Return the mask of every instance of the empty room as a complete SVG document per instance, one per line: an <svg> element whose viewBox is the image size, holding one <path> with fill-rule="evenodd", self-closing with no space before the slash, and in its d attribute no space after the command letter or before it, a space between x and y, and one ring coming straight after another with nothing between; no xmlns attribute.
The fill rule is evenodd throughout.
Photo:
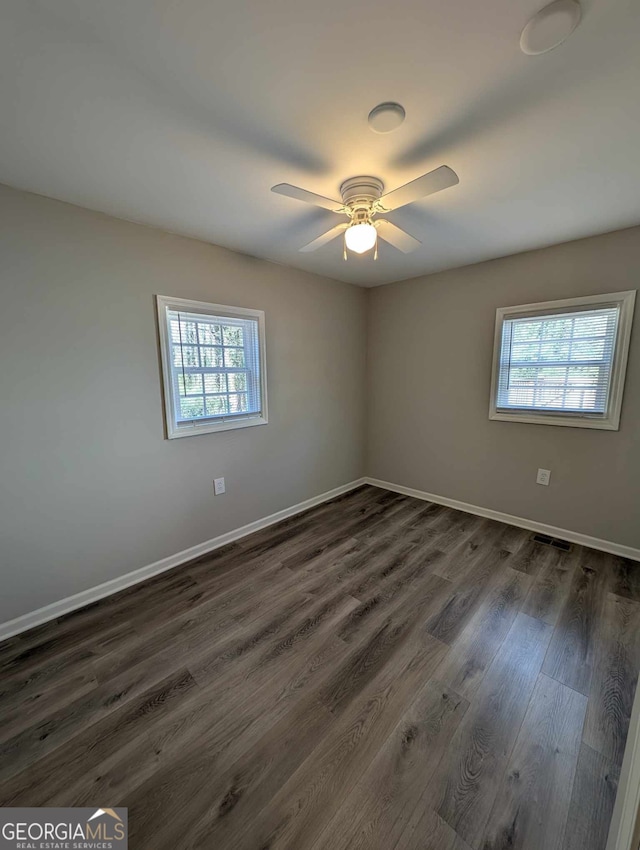
<svg viewBox="0 0 640 850"><path fill-rule="evenodd" d="M640 308L635 299L640 283L640 5L634 0L414 0L319 3L199 0L0 0L0 850L640 850Z"/></svg>

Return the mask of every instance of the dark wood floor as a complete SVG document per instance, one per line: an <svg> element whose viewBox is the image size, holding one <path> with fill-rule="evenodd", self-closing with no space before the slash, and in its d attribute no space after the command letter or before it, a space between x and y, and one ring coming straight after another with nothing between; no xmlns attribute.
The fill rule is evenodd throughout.
<svg viewBox="0 0 640 850"><path fill-rule="evenodd" d="M640 661L640 565L578 546L568 553L532 541L529 532L366 486L159 577L0 645L3 674L0 689L0 804L18 806L128 806L131 850L198 848L240 850L470 850L604 850Z"/></svg>

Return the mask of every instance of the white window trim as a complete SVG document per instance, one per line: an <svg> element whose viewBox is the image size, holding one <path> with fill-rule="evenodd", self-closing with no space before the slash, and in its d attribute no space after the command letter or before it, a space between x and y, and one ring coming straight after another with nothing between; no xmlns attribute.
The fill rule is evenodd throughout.
<svg viewBox="0 0 640 850"><path fill-rule="evenodd" d="M265 311L216 304L192 300L156 295L156 304L160 347L164 402L166 435L167 439L181 438L198 434L217 432L268 424L266 361ZM258 320L260 371L261 410L259 414L218 421L212 419L180 425L175 422L174 389L171 371L171 347L169 343L166 316L166 309L181 310L232 318L241 318L250 317Z"/></svg>
<svg viewBox="0 0 640 850"><path fill-rule="evenodd" d="M497 308L494 343L489 419L502 421L609 430L619 430L619 426L632 325L636 290L627 291L501 308ZM613 306L620 306L620 311L614 353L607 410L605 414L582 414L570 413L564 414L526 411L522 412L510 412L498 411L496 406L503 327L504 319L523 315L550 314L568 309Z"/></svg>

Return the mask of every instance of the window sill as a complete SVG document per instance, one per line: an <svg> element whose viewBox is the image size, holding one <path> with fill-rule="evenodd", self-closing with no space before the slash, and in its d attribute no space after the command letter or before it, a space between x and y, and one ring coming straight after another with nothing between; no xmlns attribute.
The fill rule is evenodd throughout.
<svg viewBox="0 0 640 850"><path fill-rule="evenodd" d="M540 413L540 414L508 412L492 411L489 415L490 420L510 422L517 422L531 424L593 429L604 430L619 430L619 419L614 419L609 417L597 418L574 416L566 416Z"/></svg>
<svg viewBox="0 0 640 850"><path fill-rule="evenodd" d="M233 430L261 425L269 424L266 416L257 416L249 419L240 419L236 421L231 420L224 422L210 422L199 424L191 424L167 429L167 439L173 439L192 436L202 434Z"/></svg>

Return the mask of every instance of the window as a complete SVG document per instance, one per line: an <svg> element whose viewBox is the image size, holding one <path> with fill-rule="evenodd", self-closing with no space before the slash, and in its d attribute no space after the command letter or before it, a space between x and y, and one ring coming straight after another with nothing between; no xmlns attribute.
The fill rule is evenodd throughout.
<svg viewBox="0 0 640 850"><path fill-rule="evenodd" d="M168 438L173 438L267 423L264 324L264 313L260 311L157 296L157 302Z"/></svg>
<svg viewBox="0 0 640 850"><path fill-rule="evenodd" d="M618 430L635 297L635 291L497 309L491 394L490 419L614 430Z"/></svg>

